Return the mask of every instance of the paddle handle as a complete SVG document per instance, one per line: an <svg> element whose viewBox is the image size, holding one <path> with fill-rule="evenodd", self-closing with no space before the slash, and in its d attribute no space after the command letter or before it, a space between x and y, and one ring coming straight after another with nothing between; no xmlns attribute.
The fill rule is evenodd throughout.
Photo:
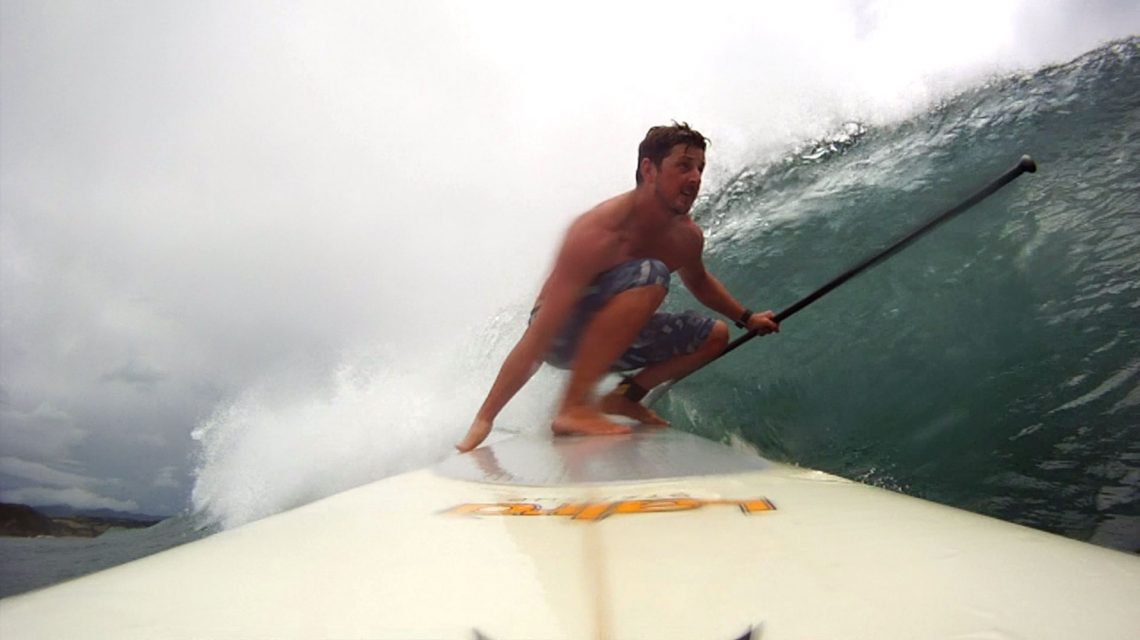
<svg viewBox="0 0 1140 640"><path fill-rule="evenodd" d="M1035 173L1037 168L1035 161L1028 155L1023 155L1018 163L962 202L950 209L934 217L895 241L885 249L851 267L811 293L777 314L774 318L776 322L782 322L861 273L891 257L934 228L982 201L1024 173ZM720 354L697 369L672 381L673 384L741 346L758 335L754 332L749 332L730 343Z"/></svg>
<svg viewBox="0 0 1140 640"><path fill-rule="evenodd" d="M782 322L864 271L884 261L900 251L929 231L982 201L1024 173L1036 173L1036 162L1028 155L1023 155L1018 163L965 200L954 207L931 219L894 242L885 249L853 266L789 307L779 312L774 318L777 323ZM758 335L754 332L750 332L733 341L715 358L711 362L722 357Z"/></svg>

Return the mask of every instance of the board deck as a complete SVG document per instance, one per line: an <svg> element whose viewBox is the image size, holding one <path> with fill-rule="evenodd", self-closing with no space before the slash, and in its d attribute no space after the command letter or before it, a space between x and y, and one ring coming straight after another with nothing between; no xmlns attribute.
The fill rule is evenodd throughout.
<svg viewBox="0 0 1140 640"><path fill-rule="evenodd" d="M543 435L513 438L472 451L469 455L452 456L435 467L441 474L458 479L484 483L543 486L640 482L695 476L721 475L762 470L772 465L757 455L742 452L676 429L636 426L633 433L598 438L583 436L557 437Z"/></svg>
<svg viewBox="0 0 1140 640"><path fill-rule="evenodd" d="M1134 638L1140 626L1140 558L761 458L670 429L639 431L628 436L580 438L515 437L428 468L389 478L113 569L0 602L0 638L112 637L117 638L273 637L278 638L670 638L731 640L745 636L767 640L835 638L899 639L928 638Z"/></svg>

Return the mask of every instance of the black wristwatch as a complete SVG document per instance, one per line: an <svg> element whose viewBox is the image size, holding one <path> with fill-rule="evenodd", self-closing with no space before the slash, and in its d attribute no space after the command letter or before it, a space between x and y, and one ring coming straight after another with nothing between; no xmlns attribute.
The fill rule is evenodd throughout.
<svg viewBox="0 0 1140 640"><path fill-rule="evenodd" d="M749 320L754 313L751 309L745 308L740 318L735 321L736 326L739 328L747 328Z"/></svg>

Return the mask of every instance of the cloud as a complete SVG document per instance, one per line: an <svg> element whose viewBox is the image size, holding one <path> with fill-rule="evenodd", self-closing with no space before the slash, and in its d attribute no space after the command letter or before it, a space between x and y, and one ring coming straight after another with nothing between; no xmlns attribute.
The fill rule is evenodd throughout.
<svg viewBox="0 0 1140 640"><path fill-rule="evenodd" d="M57 407L50 401L41 401L32 410L23 410L9 404L0 407L0 450L7 454L28 458L55 460L69 458L73 447L83 442L88 434L87 430L78 427L72 414Z"/></svg>
<svg viewBox="0 0 1140 640"><path fill-rule="evenodd" d="M105 508L123 511L137 511L139 507L137 500L122 500L102 495L97 492L113 487L121 490L125 484L116 479L100 478L59 470L47 465L4 455L0 460L0 475L28 482L33 486L0 489L0 501L36 505L68 505L78 508ZM165 469L156 482L156 487L173 488L179 487L173 478L173 468Z"/></svg>
<svg viewBox="0 0 1140 640"><path fill-rule="evenodd" d="M139 511L139 504L133 500L120 500L96 494L87 489L75 487L63 489L47 487L30 487L26 488L7 490L0 490L0 501L11 503L18 503L36 506L65 505L81 509L97 509L104 508L119 511Z"/></svg>
<svg viewBox="0 0 1140 640"><path fill-rule="evenodd" d="M103 375L101 379L107 382L117 382L126 384L142 391L148 391L152 390L167 377L165 373L156 368L135 360L131 360L123 365Z"/></svg>
<svg viewBox="0 0 1140 640"><path fill-rule="evenodd" d="M178 488L182 485L174 479L176 468L172 466L167 466L160 469L152 485L157 488Z"/></svg>
<svg viewBox="0 0 1140 640"><path fill-rule="evenodd" d="M87 476L56 470L46 465L9 456L0 457L0 473L30 481L34 483L66 488L81 487L91 487L104 482Z"/></svg>

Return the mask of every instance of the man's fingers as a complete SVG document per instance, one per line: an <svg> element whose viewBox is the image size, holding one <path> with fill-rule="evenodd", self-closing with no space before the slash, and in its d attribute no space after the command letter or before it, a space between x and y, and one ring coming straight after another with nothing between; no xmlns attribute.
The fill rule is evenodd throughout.
<svg viewBox="0 0 1140 640"><path fill-rule="evenodd" d="M765 335L770 333L779 332L779 324L769 318L764 318L760 321L752 326L751 330L760 335Z"/></svg>
<svg viewBox="0 0 1140 640"><path fill-rule="evenodd" d="M762 326L758 328L757 333L764 335L777 332L779 331L779 327L776 323L770 322L765 322Z"/></svg>
<svg viewBox="0 0 1140 640"><path fill-rule="evenodd" d="M462 440L454 446L461 453L465 453L472 450L482 443L490 433L492 424L488 421L480 420L476 420Z"/></svg>
<svg viewBox="0 0 1140 640"><path fill-rule="evenodd" d="M759 335L766 335L770 333L779 332L779 325L774 319L776 314L772 311L767 311L758 313L753 316L753 321L750 325L750 330ZM759 316L758 320L755 316Z"/></svg>
<svg viewBox="0 0 1140 640"><path fill-rule="evenodd" d="M769 332L779 332L779 326L775 319L775 313L769 310L763 313L766 323L769 327Z"/></svg>

